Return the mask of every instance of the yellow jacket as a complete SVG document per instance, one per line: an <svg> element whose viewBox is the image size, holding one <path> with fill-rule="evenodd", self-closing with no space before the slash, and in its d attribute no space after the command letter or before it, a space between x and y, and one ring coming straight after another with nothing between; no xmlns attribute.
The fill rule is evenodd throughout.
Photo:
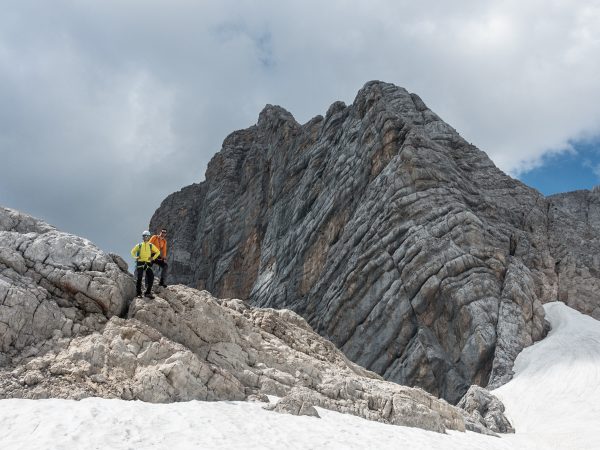
<svg viewBox="0 0 600 450"><path fill-rule="evenodd" d="M163 238L158 235L154 235L150 238L149 242L153 244L158 247L161 253L161 257L164 259L168 258L167 257L167 244L166 239Z"/></svg>
<svg viewBox="0 0 600 450"><path fill-rule="evenodd" d="M160 256L160 252L158 248L154 245L148 242L143 242L138 244L132 249L131 254L133 258L140 262L148 262L153 261Z"/></svg>

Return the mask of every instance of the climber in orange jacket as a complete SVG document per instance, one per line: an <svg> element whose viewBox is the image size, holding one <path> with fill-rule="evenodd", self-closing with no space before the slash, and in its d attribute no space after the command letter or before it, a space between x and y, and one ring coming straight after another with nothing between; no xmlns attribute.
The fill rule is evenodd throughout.
<svg viewBox="0 0 600 450"><path fill-rule="evenodd" d="M167 257L167 244L166 237L167 231L164 227L158 235L154 235L150 238L149 242L155 245L160 251L160 256L156 259L155 263L161 267L161 275L159 285L166 288L166 278L168 270L168 265L166 261Z"/></svg>
<svg viewBox="0 0 600 450"><path fill-rule="evenodd" d="M142 232L143 242L138 244L132 249L131 254L136 260L136 269L137 275L136 292L138 297L142 297L142 277L145 271L146 281L146 291L144 296L150 298L154 298L151 291L154 279L154 274L152 268L153 263L161 254L157 246L149 242L150 236L151 235L149 231Z"/></svg>

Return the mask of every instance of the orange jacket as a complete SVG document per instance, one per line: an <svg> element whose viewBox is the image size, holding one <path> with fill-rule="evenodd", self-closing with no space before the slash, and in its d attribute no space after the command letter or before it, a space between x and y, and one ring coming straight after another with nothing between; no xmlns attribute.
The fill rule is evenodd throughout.
<svg viewBox="0 0 600 450"><path fill-rule="evenodd" d="M154 235L150 238L149 242L153 244L159 248L161 254L161 258L166 260L167 256L167 244L166 239L162 238L158 235Z"/></svg>

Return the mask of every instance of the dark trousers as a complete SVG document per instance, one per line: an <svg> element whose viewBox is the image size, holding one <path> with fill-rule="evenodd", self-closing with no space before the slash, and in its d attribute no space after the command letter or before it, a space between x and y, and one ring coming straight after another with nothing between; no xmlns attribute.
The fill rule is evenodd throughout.
<svg viewBox="0 0 600 450"><path fill-rule="evenodd" d="M166 284L166 278L168 271L168 265L166 261L160 257L153 262L161 268L160 284Z"/></svg>
<svg viewBox="0 0 600 450"><path fill-rule="evenodd" d="M154 274L150 264L148 263L142 263L138 262L136 267L137 275L136 291L137 295L142 295L142 278L145 271L146 289L146 294L150 294L152 287L154 279Z"/></svg>

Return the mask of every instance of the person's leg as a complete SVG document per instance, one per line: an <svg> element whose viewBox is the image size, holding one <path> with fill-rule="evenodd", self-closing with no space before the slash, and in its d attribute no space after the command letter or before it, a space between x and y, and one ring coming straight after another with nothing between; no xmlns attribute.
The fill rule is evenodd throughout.
<svg viewBox="0 0 600 450"><path fill-rule="evenodd" d="M144 294L148 295L151 294L154 278L154 274L152 268L148 266L146 269L146 293Z"/></svg>
<svg viewBox="0 0 600 450"><path fill-rule="evenodd" d="M136 285L136 295L141 297L142 293L142 281L143 273L144 271L142 266L138 265L137 264L136 271L137 278Z"/></svg>
<svg viewBox="0 0 600 450"><path fill-rule="evenodd" d="M161 260L159 264L161 268L160 285L162 286L166 286L166 278L168 271L168 265L166 261L165 260Z"/></svg>

